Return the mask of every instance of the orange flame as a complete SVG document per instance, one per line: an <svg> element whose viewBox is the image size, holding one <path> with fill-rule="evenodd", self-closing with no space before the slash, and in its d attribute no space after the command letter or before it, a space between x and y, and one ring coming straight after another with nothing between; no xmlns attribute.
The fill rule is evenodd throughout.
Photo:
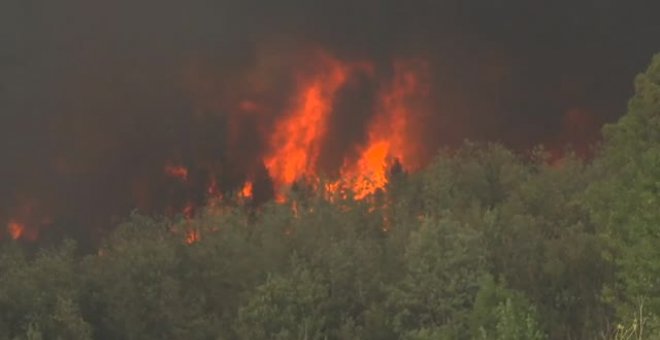
<svg viewBox="0 0 660 340"><path fill-rule="evenodd" d="M187 221L188 226L185 232L185 241L188 245L199 241L201 237L199 230L190 225L190 223L194 216L195 210L194 203L188 202L183 209L183 213L184 217Z"/></svg>
<svg viewBox="0 0 660 340"><path fill-rule="evenodd" d="M388 169L397 161L405 168L409 169L417 167L417 147L414 142L416 138L410 135L410 121L415 109L411 106L417 96L424 96L428 91L421 73L425 71L424 63L412 62L399 62L394 65L395 76L391 85L382 92L379 100L377 115L369 127L368 138L368 143L358 151L360 155L356 163L346 162L341 170L341 180L354 194L354 199L362 199L387 185L388 181ZM332 189L336 190L337 184Z"/></svg>
<svg viewBox="0 0 660 340"><path fill-rule="evenodd" d="M166 175L174 178L178 178L179 180L184 181L184 182L188 180L188 170L186 167L179 165L167 165L164 167L164 171Z"/></svg>
<svg viewBox="0 0 660 340"><path fill-rule="evenodd" d="M253 192L253 183L250 181L246 181L243 186L240 192L240 196L247 199L252 198Z"/></svg>
<svg viewBox="0 0 660 340"><path fill-rule="evenodd" d="M198 230L193 228L189 228L191 229L186 230L186 234L185 241L187 244L191 244L199 241L201 237L200 238L200 234Z"/></svg>
<svg viewBox="0 0 660 340"><path fill-rule="evenodd" d="M299 86L300 91L295 100L295 107L286 117L276 125L275 130L270 139L270 152L264 159L264 164L276 186L276 190L283 185L289 185L298 179L315 174L321 144L325 136L327 120L332 110L332 105L336 93L345 82L349 73L348 66L327 55L321 55L322 71L308 79L301 79ZM281 200L284 196L278 195Z"/></svg>
<svg viewBox="0 0 660 340"><path fill-rule="evenodd" d="M25 230L25 226L21 223L12 220L8 223L7 227L7 231L8 231L12 239L16 240L20 238L23 234Z"/></svg>
<svg viewBox="0 0 660 340"><path fill-rule="evenodd" d="M357 163L350 168L344 169L343 176L349 183L354 194L354 198L359 200L385 187L388 182L387 173L388 163L388 156L390 155L391 143L386 140L382 140L370 143L365 149Z"/></svg>
<svg viewBox="0 0 660 340"><path fill-rule="evenodd" d="M52 224L53 220L43 208L39 201L33 198L21 196L16 206L12 211L6 225L6 230L10 237L15 240L19 239L29 241L36 241L39 236L40 230Z"/></svg>

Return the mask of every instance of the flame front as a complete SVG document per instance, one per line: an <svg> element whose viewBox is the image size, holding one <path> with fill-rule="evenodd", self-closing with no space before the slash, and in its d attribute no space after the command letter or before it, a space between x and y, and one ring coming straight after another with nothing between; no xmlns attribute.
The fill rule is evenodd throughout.
<svg viewBox="0 0 660 340"><path fill-rule="evenodd" d="M254 70L246 70L246 74L237 73L231 87L220 87L216 97L213 82L201 81L202 96L195 123L204 124L216 112L224 112L213 119L227 119L220 133L215 133L215 126L208 126L214 137L223 138L227 149L220 152L206 143L197 149L177 148L155 168L162 175L157 178L146 172L132 179L131 189L134 199L134 206L146 212L157 212L160 208L169 216L183 215L186 222L185 241L191 244L200 240L200 232L190 224L197 211L221 214L226 203L224 194L234 192L240 204L255 206L269 198L281 203L286 201L286 193L296 181L305 181L311 190L319 190L322 174L333 178L320 190L360 200L388 187L389 170L398 164L408 172L422 165L419 127L425 123L419 116L419 102L423 102L428 91L428 71L422 61L399 61L390 65L362 60L341 59L319 49L308 51L293 51L296 63L280 62L278 57L257 63ZM16 239L35 239L41 227L50 224L38 222L43 212L34 213L30 203L23 208L19 207L9 213L5 233ZM150 190L162 190L162 197L151 197ZM282 60L290 60L286 54Z"/></svg>

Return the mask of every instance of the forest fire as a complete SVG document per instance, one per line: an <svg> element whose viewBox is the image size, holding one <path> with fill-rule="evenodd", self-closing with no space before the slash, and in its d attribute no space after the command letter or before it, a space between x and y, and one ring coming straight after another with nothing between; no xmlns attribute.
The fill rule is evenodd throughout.
<svg viewBox="0 0 660 340"><path fill-rule="evenodd" d="M192 99L194 113L188 113L189 120L178 133L186 137L154 156L160 176L154 175L155 166L149 164L135 173L124 172L130 179L129 200L114 210L102 211L108 219L115 218L121 209L136 209L149 214L180 215L191 221L197 212L206 207L220 213L224 204L232 204L222 197L236 197L239 203L255 207L270 200L284 204L299 181L333 196L362 200L380 191L386 191L392 171L414 172L427 163L436 146L426 142L433 131L427 124L428 112L435 112L431 64L422 58L393 58L387 61L358 58L340 57L323 48L316 48L293 50L275 58L267 56L228 79L227 84L204 71L208 66L200 64L187 73L184 82ZM36 239L40 226L31 222L22 224L13 220L7 224L6 234L15 239ZM199 239L199 232L186 235L189 242ZM568 118L581 124L580 116L574 114ZM66 172L83 174L84 170ZM323 179L324 187L317 185Z"/></svg>
<svg viewBox="0 0 660 340"><path fill-rule="evenodd" d="M160 165L161 177L138 173L131 181L130 195L134 198L126 206L147 212L170 216L181 215L188 220L193 219L196 211L208 205L219 211L218 204L224 204L220 198L227 193L235 193L241 202L256 205L272 199L280 203L287 201L287 194L297 182L318 183L320 178L328 179L324 190L359 200L387 187L390 168L397 164L407 171L415 170L425 161L419 127L424 125L419 112L424 110L430 85L428 64L421 60L403 59L385 64L363 59L339 58L321 47L292 53L292 60L302 60L301 66L295 62L280 64L271 62L257 63L255 71L248 70L242 77L249 80L236 87L234 96L224 97L223 88L215 90L212 81L200 75L191 77L192 93L202 96L194 104L201 110L226 110L227 133L223 136L220 129L206 136L192 136L184 143L192 146L187 150L179 145L172 154L166 154ZM25 225L12 221L6 231L14 239L26 239ZM208 129L206 120L201 119L195 130ZM198 232L185 236L188 241L199 240Z"/></svg>
<svg viewBox="0 0 660 340"><path fill-rule="evenodd" d="M0 339L208 339L576 339L660 339L660 63L660 1L376 1L370 0L286 1L10 1L2 7L0 71Z"/></svg>
<svg viewBox="0 0 660 340"><path fill-rule="evenodd" d="M262 102L248 90L237 103L227 106L237 108L228 116L233 128L228 136L230 145L237 147L245 140L246 126L264 142L256 160L245 161L239 153L236 162L247 165L240 185L224 182L216 175L228 169L215 169L207 176L199 176L192 167L168 161L163 168L165 176L177 180L182 191L195 194L196 187L205 187L204 200L190 198L183 204L173 205L170 214L180 213L189 225L197 210L206 204L212 212L221 212L223 201L219 198L226 191L236 192L239 204L262 202L267 198L281 204L288 200L288 193L297 181L311 184L310 188L360 200L387 188L391 170L396 167L406 171L414 171L426 161L420 135L423 113L427 108L430 83L428 76L430 66L422 60L399 60L387 67L376 67L374 63L362 60L342 60L325 51L316 48L305 58L309 63L290 72L292 84L286 103L280 110L268 109L271 105ZM343 132L337 130L336 121L343 118L351 125L355 114L366 118L357 132L359 137L339 150L331 148L342 138ZM342 109L341 105L350 97L364 96L359 92L366 89L371 93L368 103L359 108ZM186 243L196 243L200 238L199 231L188 226L184 228ZM254 177L259 166L264 169L266 177ZM316 185L324 177L328 178L324 188ZM264 186L271 186L270 197L264 195ZM340 160L333 166L328 166L328 159ZM262 120L269 116L270 122L265 126Z"/></svg>

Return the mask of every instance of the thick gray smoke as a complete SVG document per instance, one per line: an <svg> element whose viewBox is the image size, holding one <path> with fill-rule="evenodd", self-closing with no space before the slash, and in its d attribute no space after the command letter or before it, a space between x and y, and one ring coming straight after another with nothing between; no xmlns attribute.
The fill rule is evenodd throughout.
<svg viewBox="0 0 660 340"><path fill-rule="evenodd" d="M51 230L65 229L72 233L105 228L137 206L156 213L186 200L202 200L205 185L178 187L162 175L163 164L174 161L190 167L190 177L204 183L213 172L225 189L239 186L247 170L257 176L267 177L258 160L264 144L254 119L229 120L230 104L251 84L244 79L264 66L278 85L275 92L252 92L274 108L284 108L291 85L291 71L301 60L294 60L298 50L317 45L344 60L369 60L385 71L394 58L426 58L432 69L434 112L420 134L430 149L460 143L464 138L500 141L519 150L541 143L556 147L571 143L581 147L596 140L600 124L614 120L624 112L626 101L632 92L632 80L658 49L660 1L488 1L484 0L450 1L339 0L335 1L148 1L144 0L92 1L7 1L0 8L0 224L17 215L33 224L48 224ZM367 79L353 79L353 94L340 97L332 131L342 131L325 162L330 167L339 163L341 150L364 138L357 127L365 125L374 85Z"/></svg>

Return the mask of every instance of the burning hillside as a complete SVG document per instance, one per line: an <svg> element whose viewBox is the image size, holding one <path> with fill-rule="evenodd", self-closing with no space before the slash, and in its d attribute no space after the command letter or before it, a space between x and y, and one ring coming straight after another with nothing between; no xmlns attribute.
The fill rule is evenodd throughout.
<svg viewBox="0 0 660 340"><path fill-rule="evenodd" d="M326 183L325 189L360 200L386 187L388 169L418 170L441 147L459 146L464 139L496 141L522 152L544 143L558 156L566 144L586 155L603 122L612 121L624 111L630 80L655 49L647 43L659 34L653 10L628 4L570 3L571 12L555 2L541 5L523 3L494 5L490 2L411 2L335 1L329 2L283 1L159 2L158 6L142 1L94 2L75 0L65 3L51 2L36 6L10 4L3 12L4 52L0 56L0 208L1 239L46 240L68 236L95 240L135 209L148 214L192 215L202 206L238 195L247 204L257 206L271 199L282 201L298 181Z"/></svg>
<svg viewBox="0 0 660 340"><path fill-rule="evenodd" d="M248 201L262 202L271 199L284 203L287 192L296 181L315 182L322 177L328 180L327 190L361 199L387 186L387 171L396 165L408 171L417 169L428 159L429 151L423 146L424 116L430 110L429 91L431 86L428 63L420 59L396 60L387 65L379 65L369 60L350 60L342 59L323 49L315 48L299 52L300 65L271 63L258 64L255 69L248 69L238 82L246 86L235 88L229 96L209 83L215 79L204 78L199 69L185 69L183 83L195 103L199 125L214 120L219 123L214 145L202 136L190 136L192 147L175 146L173 152L163 152L159 173L127 173L125 180L131 185L131 198L125 207L152 213L182 214L189 219L199 207L233 193ZM8 216L7 233L14 239L36 239L45 222L33 222L35 209L24 209ZM350 105L357 100L363 101L359 106ZM209 150L220 150L216 156Z"/></svg>

